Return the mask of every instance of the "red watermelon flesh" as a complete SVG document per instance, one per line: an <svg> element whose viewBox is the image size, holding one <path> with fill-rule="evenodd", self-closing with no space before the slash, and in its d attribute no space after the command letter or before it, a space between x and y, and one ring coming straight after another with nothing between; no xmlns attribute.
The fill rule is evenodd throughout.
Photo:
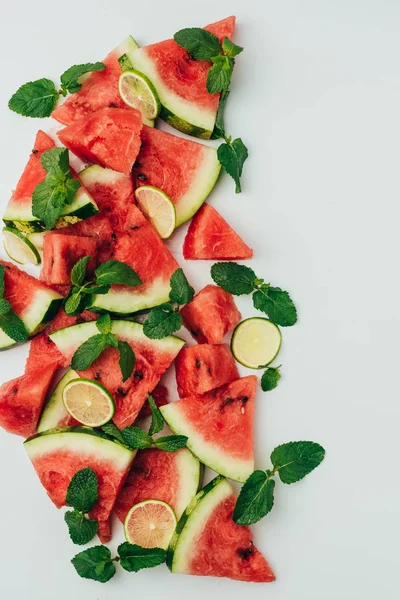
<svg viewBox="0 0 400 600"><path fill-rule="evenodd" d="M58 132L58 136L61 142L82 160L86 162L100 164L100 166L107 167L123 173L129 174L139 152L141 142L140 133L142 129L142 121L141 114L135 110L125 110L117 108L103 108L82 118Z"/></svg>
<svg viewBox="0 0 400 600"><path fill-rule="evenodd" d="M87 219L78 222L61 230L56 230L51 232L51 235L67 235L89 237L94 239L96 243L98 263L101 263L110 259L113 246L115 242L115 234L109 217L105 214L101 213ZM46 234L45 238L50 234Z"/></svg>
<svg viewBox="0 0 400 600"><path fill-rule="evenodd" d="M96 265L97 244L95 238L80 236L47 233L44 238L43 257L43 265L40 278L50 285L55 284L66 285L70 284L71 271L76 262L85 256L92 256L93 258L87 266L87 274L92 273Z"/></svg>
<svg viewBox="0 0 400 600"><path fill-rule="evenodd" d="M176 377L179 396L180 398L194 394L202 394L239 378L239 373L235 361L228 344L210 345L212 344L202 344L183 348L175 361Z"/></svg>
<svg viewBox="0 0 400 600"><path fill-rule="evenodd" d="M235 328L241 319L241 315L236 306L232 295L219 287L214 285L208 285L195 296L193 300L182 308L180 312L184 325L190 332L196 341L201 344L205 343L216 344L220 343L226 334Z"/></svg>
<svg viewBox="0 0 400 600"><path fill-rule="evenodd" d="M169 395L168 388L162 384L158 384L155 388L151 393L157 407L163 406L169 403ZM143 406L138 415L138 419L144 419L151 416L151 410L147 401Z"/></svg>
<svg viewBox="0 0 400 600"><path fill-rule="evenodd" d="M206 260L241 260L253 258L253 252L242 239L214 208L207 204L204 204L192 220L185 238L183 249L184 259L195 260L201 259Z"/></svg>

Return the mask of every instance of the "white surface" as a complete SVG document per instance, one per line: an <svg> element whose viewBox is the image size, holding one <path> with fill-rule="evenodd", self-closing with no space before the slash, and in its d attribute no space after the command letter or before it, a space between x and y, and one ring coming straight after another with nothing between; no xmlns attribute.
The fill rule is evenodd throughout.
<svg viewBox="0 0 400 600"><path fill-rule="evenodd" d="M393 600L398 597L399 476L397 472L399 408L398 390L399 288L398 270L400 94L400 5L394 0L285 0L227 0L134 2L126 0L58 3L22 0L3 5L0 26L2 70L0 125L1 202L3 209L24 165L38 127L49 128L45 122L20 118L6 109L8 99L20 83L43 76L55 77L73 63L98 60L130 32L143 44L165 39L183 26L199 26L236 12L239 19L235 41L246 48L238 59L227 116L228 131L244 138L251 153L243 179L244 194L235 197L232 181L225 175L212 195L212 203L254 247L256 257L252 265L259 275L291 291L299 310L299 325L283 331L283 379L277 391L257 397L257 463L266 468L270 452L277 443L304 438L322 442L328 453L322 466L304 481L290 487L277 483L275 509L263 522L255 526L255 539L275 569L278 581L265 587L228 581L173 576L161 568L135 575L121 572L105 586L79 579L68 561L77 550L68 539L63 518L45 496L18 439L0 431L1 475L0 516L0 594L1 598L39 600L162 598L170 600L187 596L192 600L219 597L280 600ZM22 373L27 347L0 354L1 381ZM208 282L208 265L193 263L184 266L198 288ZM254 314L249 302L239 300L245 316ZM179 250L184 233L183 229L171 243Z"/></svg>

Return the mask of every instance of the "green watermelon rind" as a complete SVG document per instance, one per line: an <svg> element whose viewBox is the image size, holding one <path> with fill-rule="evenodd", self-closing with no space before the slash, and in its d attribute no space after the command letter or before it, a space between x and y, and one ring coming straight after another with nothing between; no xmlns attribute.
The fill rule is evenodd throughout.
<svg viewBox="0 0 400 600"><path fill-rule="evenodd" d="M169 302L170 284L163 279L160 278L150 285L146 285L145 291L141 293L136 291L133 295L130 290L112 289L106 294L102 295L93 295L91 298L91 303L88 309L92 311L101 313L106 312L112 313L115 316L125 316L136 315L143 311L148 313L148 310L164 303Z"/></svg>
<svg viewBox="0 0 400 600"><path fill-rule="evenodd" d="M175 508L175 512L178 519L180 517L188 506L188 499L192 500L192 499L197 493L201 485L203 476L204 469L202 464L198 460L188 449L184 448L179 452L178 451L176 458L179 464L178 467L180 474L180 479L184 487L184 494L181 489L180 498L180 503Z"/></svg>
<svg viewBox="0 0 400 600"><path fill-rule="evenodd" d="M38 434L53 429L58 428L59 424L64 418L68 418L69 416L65 408L62 398L62 392L65 385L73 379L79 378L79 375L70 368L63 376L57 384L50 396L41 415L37 430Z"/></svg>
<svg viewBox="0 0 400 600"><path fill-rule="evenodd" d="M159 117L175 129L187 135L201 139L207 140L211 139L211 132L201 127L192 124L176 115L170 110L162 104Z"/></svg>

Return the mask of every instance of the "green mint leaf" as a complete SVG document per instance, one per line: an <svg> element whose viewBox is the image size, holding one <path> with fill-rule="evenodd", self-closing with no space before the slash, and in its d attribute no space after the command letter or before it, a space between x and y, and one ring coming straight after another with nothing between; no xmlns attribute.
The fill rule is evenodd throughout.
<svg viewBox="0 0 400 600"><path fill-rule="evenodd" d="M211 276L215 283L220 287L231 294L238 295L250 294L254 289L254 282L256 278L256 275L252 269L246 266L238 264L234 262L220 262L214 264L211 268Z"/></svg>
<svg viewBox="0 0 400 600"><path fill-rule="evenodd" d="M107 346L111 346L115 348L118 348L118 340L114 333L108 333L107 334L103 334L105 339L105 344L106 342Z"/></svg>
<svg viewBox="0 0 400 600"><path fill-rule="evenodd" d="M160 548L144 548L124 541L117 549L120 560L121 567L130 572L137 572L143 569L155 567L164 563L166 559L166 551Z"/></svg>
<svg viewBox="0 0 400 600"><path fill-rule="evenodd" d="M126 444L132 449L144 449L148 448L152 446L153 441L150 435L144 431L139 428L132 426L122 429L121 433L125 444Z"/></svg>
<svg viewBox="0 0 400 600"><path fill-rule="evenodd" d="M170 281L171 288L170 295L170 300L180 305L186 304L190 302L193 298L194 294L194 289L190 285L181 267L172 274Z"/></svg>
<svg viewBox="0 0 400 600"><path fill-rule="evenodd" d="M71 283L76 286L82 286L85 278L87 265L92 260L92 256L85 256L78 260L75 264L71 271Z"/></svg>
<svg viewBox="0 0 400 600"><path fill-rule="evenodd" d="M11 110L21 115L34 118L38 118L49 117L53 111L57 103L59 97L59 93L50 79L43 78L38 80L23 84L13 95L9 101L8 106Z"/></svg>
<svg viewBox="0 0 400 600"><path fill-rule="evenodd" d="M216 94L228 89L230 83L233 70L233 59L220 55L212 58L213 65L210 69L207 76L207 89L210 94Z"/></svg>
<svg viewBox="0 0 400 600"><path fill-rule="evenodd" d="M164 308L159 307L152 310L146 319L143 324L143 331L146 336L151 339L161 339L170 335L182 327L182 318L178 312L171 311Z"/></svg>
<svg viewBox="0 0 400 600"><path fill-rule="evenodd" d="M34 190L32 196L32 214L43 221L47 230L54 229L55 226L65 204L65 192L59 187L54 187L45 181L38 184Z"/></svg>
<svg viewBox="0 0 400 600"><path fill-rule="evenodd" d="M157 406L153 398L149 392L148 394L148 401L151 411L152 417L151 424L149 430L149 435L151 436L159 432L163 429L164 425L164 419L161 412Z"/></svg>
<svg viewBox="0 0 400 600"><path fill-rule="evenodd" d="M75 510L73 511L69 511L65 513L64 519L68 526L70 538L74 544L83 545L89 543L97 533L98 529L98 525L97 521L85 517L81 512Z"/></svg>
<svg viewBox="0 0 400 600"><path fill-rule="evenodd" d="M82 287L81 290L82 293L88 295L101 294L107 294L111 286L109 285L97 285L93 284L95 285L90 285Z"/></svg>
<svg viewBox="0 0 400 600"><path fill-rule="evenodd" d="M125 443L124 439L120 430L117 426L113 421L109 421L109 422L102 426L102 430L107 434L122 443Z"/></svg>
<svg viewBox="0 0 400 600"><path fill-rule="evenodd" d="M74 178L72 176L67 178L64 185L64 186L66 198L65 202L69 205L72 204L78 190L81 186L81 184L79 180Z"/></svg>
<svg viewBox="0 0 400 600"><path fill-rule="evenodd" d="M75 352L72 358L71 367L73 370L82 371L86 370L110 344L106 335L102 334L98 334L93 336L83 343Z"/></svg>
<svg viewBox="0 0 400 600"><path fill-rule="evenodd" d="M71 561L76 571L81 577L105 583L113 577L116 571L114 562L112 562L110 550L106 546L98 545L83 551L75 556Z"/></svg>
<svg viewBox="0 0 400 600"><path fill-rule="evenodd" d="M90 467L79 470L72 478L68 487L66 498L66 503L76 510L84 513L88 513L91 510L98 500L98 479L96 473Z"/></svg>
<svg viewBox="0 0 400 600"><path fill-rule="evenodd" d="M186 436L180 435L171 435L169 436L163 436L158 438L154 440L154 444L157 449L163 450L167 452L174 452L186 446L188 439Z"/></svg>
<svg viewBox="0 0 400 600"><path fill-rule="evenodd" d="M107 334L111 332L112 324L110 316L108 313L99 316L97 320L96 321L96 326L99 331L104 334Z"/></svg>
<svg viewBox="0 0 400 600"><path fill-rule="evenodd" d="M217 152L218 159L225 170L234 180L236 185L236 193L242 192L240 179L243 170L243 166L248 156L248 150L240 138L238 138L229 143L224 143L219 146Z"/></svg>
<svg viewBox="0 0 400 600"><path fill-rule="evenodd" d="M81 293L81 289L76 287L72 287L65 301L64 306L64 310L67 315L75 315L80 314L85 307L83 305L86 299L82 298Z"/></svg>
<svg viewBox="0 0 400 600"><path fill-rule="evenodd" d="M4 275L5 271L4 266L0 264L0 298L3 298L5 289L4 279Z"/></svg>
<svg viewBox="0 0 400 600"><path fill-rule="evenodd" d="M213 34L201 28L185 28L174 34L174 41L179 45L186 49L192 57L198 60L209 60L213 57L221 53L221 46L217 37Z"/></svg>
<svg viewBox="0 0 400 600"><path fill-rule="evenodd" d="M299 481L317 467L322 461L325 455L325 451L323 447L316 443L308 441L298 441L283 444L275 448L271 455L271 461L274 466L274 471L278 471L280 479L283 483L290 484Z"/></svg>
<svg viewBox="0 0 400 600"><path fill-rule="evenodd" d="M13 310L12 309L11 305L6 299L2 298L0 300L0 315L6 315L9 311Z"/></svg>
<svg viewBox="0 0 400 600"><path fill-rule="evenodd" d="M28 338L28 334L26 330L25 326L22 320L11 309L4 315L0 315L0 329L9 337L18 343L26 342Z"/></svg>
<svg viewBox="0 0 400 600"><path fill-rule="evenodd" d="M258 521L271 511L274 503L274 493L275 481L269 478L265 471L257 470L250 475L250 476L242 487L238 498L236 504L233 515L233 520L239 525L250 525Z"/></svg>
<svg viewBox="0 0 400 600"><path fill-rule="evenodd" d="M253 303L255 308L267 314L270 320L276 324L282 326L291 326L295 324L297 320L297 313L296 308L287 291L285 291L278 287L262 285L261 288L254 292L253 297Z"/></svg>
<svg viewBox="0 0 400 600"><path fill-rule="evenodd" d="M241 47L233 43L229 38L225 37L222 43L222 48L225 55L231 58L233 58L239 54L243 51L243 47Z"/></svg>
<svg viewBox="0 0 400 600"><path fill-rule="evenodd" d="M131 286L138 286L143 283L137 273L128 265L122 262L115 260L110 260L103 263L95 270L96 280L96 284L121 284Z"/></svg>
<svg viewBox="0 0 400 600"><path fill-rule="evenodd" d="M125 341L118 341L119 361L119 365L121 370L123 383L132 375L136 360L135 354L133 350L129 344Z"/></svg>
<svg viewBox="0 0 400 600"><path fill-rule="evenodd" d="M218 107L218 110L215 123L214 128L211 139L216 139L225 138L226 134L225 135L224 113L228 98L230 93L229 90L224 90L221 94Z"/></svg>
<svg viewBox="0 0 400 600"><path fill-rule="evenodd" d="M78 80L83 75L95 71L102 71L106 69L106 65L100 61L95 63L89 63L77 65L72 66L63 73L60 78L61 82L62 89L71 93L75 93L81 89L82 85Z"/></svg>
<svg viewBox="0 0 400 600"><path fill-rule="evenodd" d="M59 177L60 180L63 180L63 175L67 174L70 170L69 163L69 156L67 148L56 147L58 148L52 148L43 152L40 158L40 162L44 169L48 172L55 169L54 177Z"/></svg>
<svg viewBox="0 0 400 600"><path fill-rule="evenodd" d="M270 391L276 388L280 379L281 379L281 375L279 371L280 367L268 367L262 376L261 381L261 387L264 392Z"/></svg>

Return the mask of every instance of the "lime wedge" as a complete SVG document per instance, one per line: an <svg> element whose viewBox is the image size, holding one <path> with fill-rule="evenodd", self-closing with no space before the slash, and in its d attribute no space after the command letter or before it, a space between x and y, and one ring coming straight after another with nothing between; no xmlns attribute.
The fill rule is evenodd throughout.
<svg viewBox="0 0 400 600"><path fill-rule="evenodd" d="M63 403L68 413L76 420L84 425L91 427L99 427L111 420L115 412L115 403L113 398L106 388L98 382L87 379L80 378L69 381L65 386L62 393Z"/></svg>
<svg viewBox="0 0 400 600"><path fill-rule="evenodd" d="M167 549L177 523L175 514L171 506L164 502L157 500L146 500L135 505L131 508L126 517L124 525L125 536L127 541L132 544L136 544L145 548L160 548Z"/></svg>
<svg viewBox="0 0 400 600"><path fill-rule="evenodd" d="M139 110L142 114L144 120L151 120L156 118L159 114L161 105L156 89L150 80L143 74L133 69L129 69L124 71L120 76L119 81L119 93L125 104L132 108Z"/></svg>
<svg viewBox="0 0 400 600"><path fill-rule="evenodd" d="M278 327L268 319L256 317L247 319L238 324L234 331L231 342L231 350L236 360L243 365L252 369L260 369L272 362L279 352L281 344L281 333Z"/></svg>
<svg viewBox="0 0 400 600"><path fill-rule="evenodd" d="M35 265L40 264L41 260L39 253L32 242L16 229L9 227L4 227L3 232L4 239L3 242L4 248L7 254L11 259L20 264L25 264L29 263Z"/></svg>
<svg viewBox="0 0 400 600"><path fill-rule="evenodd" d="M176 225L176 215L175 206L167 195L161 190L152 186L139 186L135 192L135 197L140 209L152 224L162 239L168 238L173 232Z"/></svg>

